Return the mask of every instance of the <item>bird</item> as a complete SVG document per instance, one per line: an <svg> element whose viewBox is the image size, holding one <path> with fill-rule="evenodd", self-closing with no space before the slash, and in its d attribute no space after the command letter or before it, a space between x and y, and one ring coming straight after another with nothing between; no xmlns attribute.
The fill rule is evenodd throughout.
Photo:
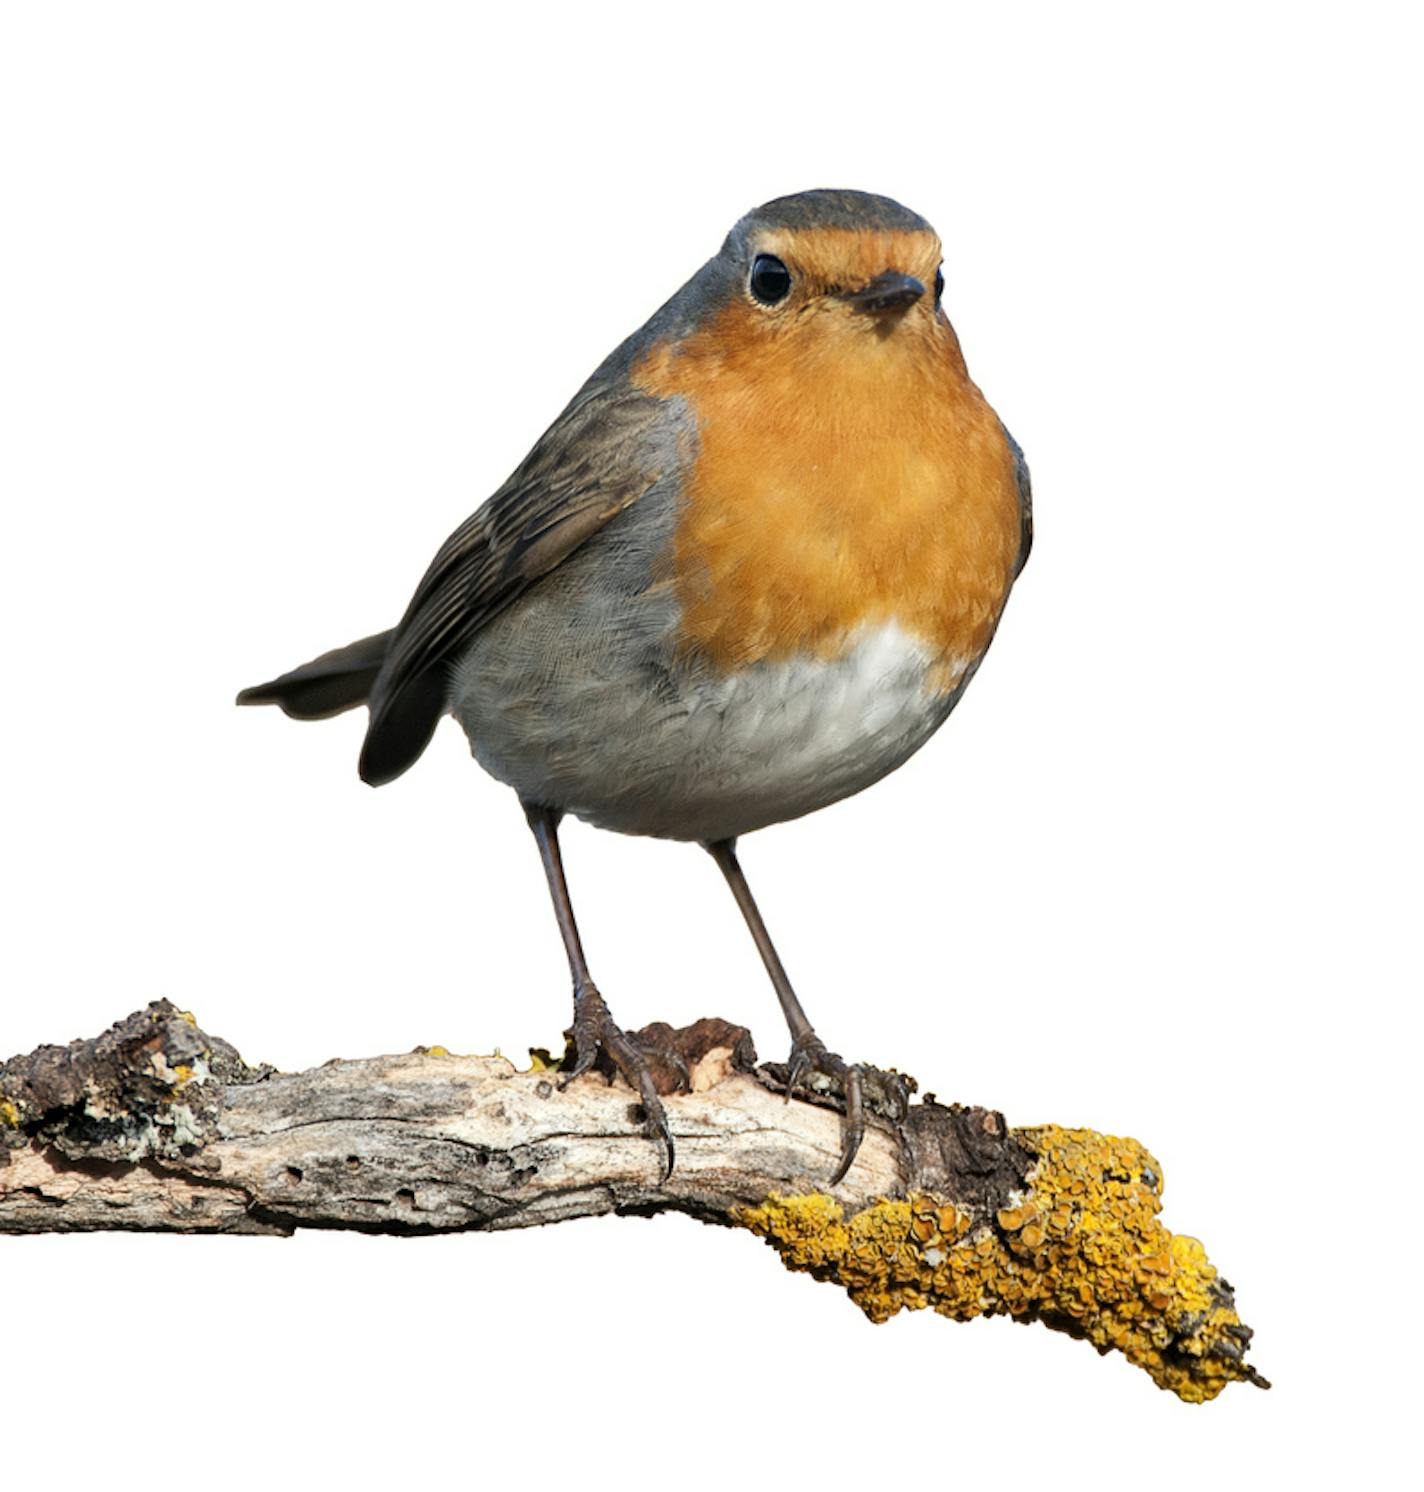
<svg viewBox="0 0 1424 1492"><path fill-rule="evenodd" d="M866 1085L877 1071L830 1051L809 1020L773 944L739 861L740 838L856 794L904 763L944 723L982 662L1033 542L1032 486L1023 452L972 380L944 305L943 245L928 221L892 199L863 191L819 189L776 198L741 217L712 258L595 370L506 481L441 545L396 627L335 650L238 695L240 705L275 705L299 720L370 708L358 773L377 787L398 777L420 757L446 713L460 722L476 762L517 794L542 860L574 987L563 1083L599 1064L638 1090L647 1134L661 1149L664 1181L676 1154L647 1039L618 1025L588 969L562 863L558 826L570 814L605 830L701 844L722 871L760 953L790 1030L787 1098L809 1081L836 1088L843 1103L842 1146L830 1184L844 1179L864 1135Z"/></svg>

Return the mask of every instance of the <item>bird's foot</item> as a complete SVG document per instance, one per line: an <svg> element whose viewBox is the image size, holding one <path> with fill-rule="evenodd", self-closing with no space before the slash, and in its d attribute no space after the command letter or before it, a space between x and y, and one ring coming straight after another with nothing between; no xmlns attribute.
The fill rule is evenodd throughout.
<svg viewBox="0 0 1424 1492"><path fill-rule="evenodd" d="M559 1089L597 1065L609 1081L618 1073L640 1094L645 1128L650 1138L661 1146L664 1156L662 1181L671 1175L675 1156L674 1145L660 1093L689 1087L689 1067L676 1049L640 1033L626 1033L613 1020L605 1002L595 987L587 983L576 990L574 1021L565 1033L568 1044Z"/></svg>
<svg viewBox="0 0 1424 1492"><path fill-rule="evenodd" d="M914 1078L862 1064L848 1064L837 1054L829 1051L814 1031L793 1039L792 1051L784 1073L787 1102L804 1088L809 1096L838 1101L843 1113L841 1157L828 1185L837 1186L847 1173L858 1152L864 1136L867 1111L884 1117L899 1125L908 1117L910 1095L916 1087Z"/></svg>

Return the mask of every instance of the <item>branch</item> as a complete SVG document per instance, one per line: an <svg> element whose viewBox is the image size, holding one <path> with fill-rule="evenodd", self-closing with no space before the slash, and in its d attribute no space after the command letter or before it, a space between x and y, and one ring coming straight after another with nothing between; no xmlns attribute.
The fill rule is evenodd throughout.
<svg viewBox="0 0 1424 1492"><path fill-rule="evenodd" d="M288 1235L302 1226L404 1234L514 1228L601 1214L675 1210L750 1230L772 1243L788 1266L840 1284L873 1321L925 1306L956 1320L999 1314L1042 1322L1124 1355L1185 1400L1213 1399L1232 1379L1268 1385L1244 1360L1251 1334L1235 1314L1233 1295L1194 1239L1172 1235L1159 1223L1161 1168L1138 1142L1052 1126L1010 1130L993 1110L916 1102L901 1125L875 1119L845 1181L827 1191L841 1143L833 1097L815 1093L784 1102L784 1068L757 1067L748 1032L714 1019L662 1034L687 1062L693 1091L666 1097L678 1161L667 1182L630 1089L591 1073L560 1089L557 1071L541 1053L526 1072L500 1057L456 1056L436 1047L401 1056L334 1062L300 1075L247 1066L228 1043L202 1033L191 1016L160 1000L92 1040L42 1048L0 1066L0 1234L115 1229Z"/></svg>

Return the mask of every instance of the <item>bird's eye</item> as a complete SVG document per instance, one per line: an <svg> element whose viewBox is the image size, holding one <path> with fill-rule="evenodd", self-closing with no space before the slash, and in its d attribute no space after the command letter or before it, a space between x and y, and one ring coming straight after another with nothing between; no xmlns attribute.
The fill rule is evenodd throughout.
<svg viewBox="0 0 1424 1492"><path fill-rule="evenodd" d="M777 257L767 254L758 254L754 260L750 278L750 289L754 297L763 304L771 305L780 302L789 294L791 286L791 276L785 264Z"/></svg>
<svg viewBox="0 0 1424 1492"><path fill-rule="evenodd" d="M941 302L944 288L944 279L942 267L937 268L934 283L934 299L936 308L938 308Z"/></svg>

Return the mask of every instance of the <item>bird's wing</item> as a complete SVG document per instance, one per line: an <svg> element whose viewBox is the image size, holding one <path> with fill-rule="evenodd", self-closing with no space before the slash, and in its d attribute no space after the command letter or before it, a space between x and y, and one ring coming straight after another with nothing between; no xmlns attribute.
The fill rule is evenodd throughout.
<svg viewBox="0 0 1424 1492"><path fill-rule="evenodd" d="M1004 433L1008 441L1014 461L1021 520L1021 543L1015 571L1015 577L1022 572L1032 549L1034 532L1033 525L1032 492L1030 472L1022 449L1005 427Z"/></svg>
<svg viewBox="0 0 1424 1492"><path fill-rule="evenodd" d="M375 786L391 780L409 767L426 747L446 706L449 671L475 634L495 615L650 489L674 460L667 404L622 382L582 392L543 436L511 478L446 540L424 576L397 630L370 697L370 720L360 760L361 778Z"/></svg>

